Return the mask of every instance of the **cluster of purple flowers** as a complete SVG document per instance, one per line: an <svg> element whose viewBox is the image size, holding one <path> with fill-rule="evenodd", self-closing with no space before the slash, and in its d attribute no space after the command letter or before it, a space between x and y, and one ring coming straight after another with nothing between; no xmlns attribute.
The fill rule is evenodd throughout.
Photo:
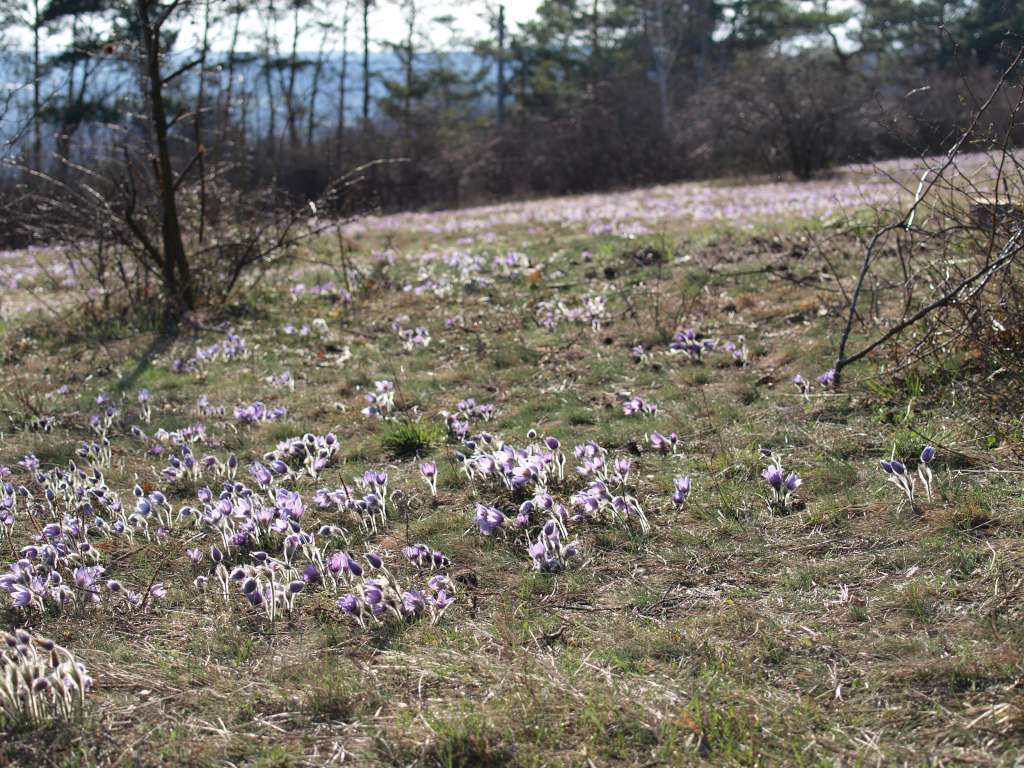
<svg viewBox="0 0 1024 768"><path fill-rule="evenodd" d="M578 306L570 307L559 301L550 301L540 302L537 307L538 316L537 323L548 330L554 330L559 324L563 322L587 325L595 332L600 330L607 318L607 302L604 296L595 294L583 298Z"/></svg>
<svg viewBox="0 0 1024 768"><path fill-rule="evenodd" d="M912 506L915 500L916 484L915 478L909 471L904 463L894 459L880 461L880 466L887 475L887 479L900 489ZM926 446L922 451L919 457L917 476L925 487L927 498L931 501L934 476L930 466L937 454L933 446Z"/></svg>
<svg viewBox="0 0 1024 768"><path fill-rule="evenodd" d="M374 392L367 393L365 397L369 405L362 410L362 414L368 417L373 416L383 418L390 414L394 407L395 391L394 382L387 380L374 381Z"/></svg>
<svg viewBox="0 0 1024 768"><path fill-rule="evenodd" d="M428 328L420 326L414 329L398 328L397 332L399 339L403 342L403 346L406 351L412 351L415 347L425 348L429 346L431 341L431 336Z"/></svg>
<svg viewBox="0 0 1024 768"><path fill-rule="evenodd" d="M404 588L378 557L370 563L369 574L361 569L353 582L354 589L340 598L337 603L345 614L354 618L365 627L368 620L378 624L388 620L409 621L428 615L432 624L436 623L455 599L450 579L442 573L436 573L427 580L426 589ZM425 545L416 545L405 549L406 557L421 566L422 550L428 553L431 568L444 566L448 562L442 553L430 551Z"/></svg>
<svg viewBox="0 0 1024 768"><path fill-rule="evenodd" d="M134 511L126 520L130 528L141 528L149 539L149 519L155 519L161 529L168 530L173 524L173 509L166 497L160 490L154 490L148 493L140 485L136 484L133 489L133 494L136 500Z"/></svg>
<svg viewBox="0 0 1024 768"><path fill-rule="evenodd" d="M626 416L642 415L647 416L652 416L656 415L658 408L656 404L646 401L639 396L634 395L627 398L623 404L623 411Z"/></svg>
<svg viewBox="0 0 1024 768"><path fill-rule="evenodd" d="M325 297L334 300L339 300L346 304L350 303L352 299L352 293L343 287L338 286L332 281L328 281L322 284L315 284L307 287L304 283L296 283L291 290L292 296L297 299L299 296L306 295Z"/></svg>
<svg viewBox="0 0 1024 768"><path fill-rule="evenodd" d="M632 463L626 458L619 458L609 462L607 450L595 442L589 441L575 447L574 452L579 463L576 468L577 473L590 480L589 485L572 496L570 500L574 511L572 520L591 520L605 518L615 521L625 521L635 518L644 532L650 531L650 526L642 506L636 498L628 493L627 484Z"/></svg>
<svg viewBox="0 0 1024 768"><path fill-rule="evenodd" d="M301 437L295 437L279 442L275 450L264 454L263 459L268 462L276 474L291 475L295 473L292 467L301 461L301 468L297 474L306 473L315 481L322 471L327 468L340 448L340 444L335 434L317 435L308 432Z"/></svg>
<svg viewBox="0 0 1024 768"><path fill-rule="evenodd" d="M650 524L640 503L636 498L625 493L616 493L605 483L596 479L585 489L571 496L571 502L574 512L572 520L594 520L606 517L612 521L620 521L625 522L631 519L636 519L642 531L646 533L650 530Z"/></svg>
<svg viewBox="0 0 1024 768"><path fill-rule="evenodd" d="M446 555L441 550L433 550L423 543L417 543L403 548L402 552L405 558L411 563L421 568L428 568L432 570L447 567L450 563Z"/></svg>
<svg viewBox="0 0 1024 768"><path fill-rule="evenodd" d="M469 434L473 420L478 419L487 422L494 418L496 411L494 404L478 404L472 397L457 402L454 413L443 409L440 414L445 421L446 429L449 435L461 441L466 439Z"/></svg>
<svg viewBox="0 0 1024 768"><path fill-rule="evenodd" d="M238 406L234 408L234 416L237 421L244 424L251 424L277 420L287 415L287 407L279 406L268 408L263 402L257 401L248 405Z"/></svg>
<svg viewBox="0 0 1024 768"><path fill-rule="evenodd" d="M579 545L576 541L566 542L568 535L563 522L554 516L543 525L537 539L529 544L528 552L535 570L542 573L554 573L564 570L569 559L578 553Z"/></svg>
<svg viewBox="0 0 1024 768"><path fill-rule="evenodd" d="M749 355L744 336L740 335L736 342L726 341L722 346L723 351L732 355L734 364L740 367L746 367Z"/></svg>
<svg viewBox="0 0 1024 768"><path fill-rule="evenodd" d="M98 441L83 441L76 451L76 455L85 461L89 466L101 469L105 468L109 468L112 458L112 448L110 440L105 436Z"/></svg>
<svg viewBox="0 0 1024 768"><path fill-rule="evenodd" d="M263 477L257 469L255 473L261 475L257 480L269 480L260 484L259 490L251 488L240 482L224 482L221 491L216 497L209 487L200 488L197 492L198 506L182 506L178 511L178 520L203 530L219 540L218 553L222 559L236 550L244 550L259 547L281 552L285 560L308 543L311 535L302 529L301 520L305 512L304 502L298 493L283 488L269 489L272 478Z"/></svg>
<svg viewBox="0 0 1024 768"><path fill-rule="evenodd" d="M41 543L22 547L20 559L10 564L8 571L0 575L0 590L7 593L14 608L39 610L65 610L71 607L106 602L113 607L120 605L129 610L140 607L144 602L143 594L125 589L116 579L103 582L105 567L98 564L99 551L86 541L74 542L70 529L53 522L45 527L40 535ZM162 584L153 583L149 592L159 599L167 593Z"/></svg>
<svg viewBox="0 0 1024 768"><path fill-rule="evenodd" d="M506 275L514 274L523 269L527 269L531 266L528 256L522 252L514 251L509 251L504 254L494 255L492 262L492 267L494 271Z"/></svg>
<svg viewBox="0 0 1024 768"><path fill-rule="evenodd" d="M319 579L319 570L312 563L301 574L285 562L280 561L261 551L251 553L254 563L236 566L229 570L223 561L216 562L217 555L210 554L216 563L214 577L220 585L225 600L229 600L233 584L244 600L252 607L262 610L270 621L274 621L282 613L290 613L294 608L296 596L304 591L308 583ZM197 587L205 590L209 583L209 577L201 576L194 581Z"/></svg>
<svg viewBox="0 0 1024 768"><path fill-rule="evenodd" d="M162 428L157 430L154 434L154 438L163 443L168 443L174 446L178 446L193 443L204 442L206 438L206 429L203 423L198 423L170 431Z"/></svg>
<svg viewBox="0 0 1024 768"><path fill-rule="evenodd" d="M88 422L91 429L100 437L106 437L118 414L118 410L112 405L107 404L101 414L95 414L90 417ZM97 399L105 397L101 394Z"/></svg>
<svg viewBox="0 0 1024 768"><path fill-rule="evenodd" d="M249 352L246 342L242 337L230 331L226 339L208 346L198 348L193 356L186 359L178 358L173 361L171 368L176 373L200 371L214 361L229 361L247 357Z"/></svg>
<svg viewBox="0 0 1024 768"><path fill-rule="evenodd" d="M532 443L523 448L517 448L504 442L497 436L484 432L462 443L469 453L456 452L454 456L469 480L498 478L508 490L528 492L537 487L546 487L549 478L553 472L559 472L557 441L553 438L543 444Z"/></svg>
<svg viewBox="0 0 1024 768"><path fill-rule="evenodd" d="M800 374L798 372L791 380L805 400L809 400L812 389L811 383ZM832 389L835 385L835 380L836 372L834 368L828 370L816 377L816 381L823 389Z"/></svg>
<svg viewBox="0 0 1024 768"><path fill-rule="evenodd" d="M802 479L794 472L786 473L781 463L780 457L771 450L763 448L760 451L761 456L769 461L768 466L761 473L763 478L768 484L771 490L770 505L785 509L789 508L794 493L802 484Z"/></svg>
<svg viewBox="0 0 1024 768"><path fill-rule="evenodd" d="M690 328L675 333L669 346L670 351L676 353L682 353L692 360L700 361L705 353L713 351L716 347L718 342L715 338L701 336L695 329Z"/></svg>
<svg viewBox="0 0 1024 768"><path fill-rule="evenodd" d="M266 381L272 386L278 388L287 388L293 391L295 386L295 381L288 369L282 372L283 373L267 376Z"/></svg>
<svg viewBox="0 0 1024 768"><path fill-rule="evenodd" d="M567 524L571 517L563 504L555 502L551 495L541 488L536 491L531 499L522 502L514 516L507 515L495 506L476 503L473 522L484 536L493 537L500 533L506 535L516 530L524 530L527 553L535 570L540 572L551 573L563 570L570 558L577 554L579 547L578 542L568 540ZM535 513L544 513L550 516L536 531L536 537L531 537L529 533Z"/></svg>
<svg viewBox="0 0 1024 768"><path fill-rule="evenodd" d="M354 479L355 492L347 486L331 491L322 488L315 493L314 502L321 508L334 507L340 511L344 510L354 515L365 529L377 532L378 528L386 526L388 503L399 491L389 497L388 490L388 474L382 471L368 470L360 477Z"/></svg>
<svg viewBox="0 0 1024 768"><path fill-rule="evenodd" d="M207 395L203 394L197 399L196 408L196 412L201 416L224 416L226 412L225 405L212 406Z"/></svg>
<svg viewBox="0 0 1024 768"><path fill-rule="evenodd" d="M26 429L31 432L35 432L50 433L56 422L56 417L39 414L31 417L26 424Z"/></svg>
<svg viewBox="0 0 1024 768"><path fill-rule="evenodd" d="M51 721L70 718L82 710L87 693L93 689L93 681L84 665L65 649L52 641L20 629L2 635L0 646L0 718L9 726L37 726Z"/></svg>
<svg viewBox="0 0 1024 768"><path fill-rule="evenodd" d="M215 477L233 479L237 470L238 464L237 457L232 452L223 463L213 454L206 454L198 459L189 445L180 445L176 455L172 454L168 458L168 466L163 469L161 473L162 477L169 482L175 482L183 480L197 481L201 479L206 471L212 470Z"/></svg>

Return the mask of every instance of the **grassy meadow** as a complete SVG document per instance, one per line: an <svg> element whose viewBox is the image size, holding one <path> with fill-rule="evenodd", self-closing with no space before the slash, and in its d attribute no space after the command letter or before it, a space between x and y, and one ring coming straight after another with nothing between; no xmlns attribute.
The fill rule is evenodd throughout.
<svg viewBox="0 0 1024 768"><path fill-rule="evenodd" d="M49 766L732 766L1017 765L1024 756L1024 506L1021 414L988 414L961 383L969 356L951 354L944 369L892 368L884 352L846 371L841 387L817 379L832 366L846 302L873 221L857 212L890 186L844 177L792 192L784 185L707 185L357 221L303 245L219 311L194 317L170 337L73 308L73 275L64 294L45 294L41 277L8 252L9 290L3 306L2 469L5 484L0 546L14 576L0 583L0 623L59 643L88 669L93 688L69 717L32 723L1 715L0 764ZM915 480L913 504L878 462L896 458ZM774 461L792 487L765 478ZM886 296L864 299L884 318Z"/></svg>

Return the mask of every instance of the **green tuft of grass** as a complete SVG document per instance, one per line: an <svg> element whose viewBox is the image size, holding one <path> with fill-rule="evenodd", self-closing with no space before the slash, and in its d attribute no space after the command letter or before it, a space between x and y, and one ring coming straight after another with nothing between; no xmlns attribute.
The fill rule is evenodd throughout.
<svg viewBox="0 0 1024 768"><path fill-rule="evenodd" d="M385 423L381 439L384 448L392 454L399 457L413 456L427 452L442 441L444 436L440 426L429 422L400 420Z"/></svg>

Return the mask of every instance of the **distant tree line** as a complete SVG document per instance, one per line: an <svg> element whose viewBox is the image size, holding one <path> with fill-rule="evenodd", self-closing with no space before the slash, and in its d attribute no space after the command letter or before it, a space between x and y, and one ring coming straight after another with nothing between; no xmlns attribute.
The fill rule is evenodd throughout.
<svg viewBox="0 0 1024 768"><path fill-rule="evenodd" d="M0 13L0 34L22 43L18 67L27 86L18 95L32 121L8 154L24 167L66 175L71 164L107 156L121 132L142 129L150 96L138 74L144 46L139 19L142 6L167 17L160 25L164 94L174 118L167 131L174 161L186 162L197 145L215 162L230 162L238 185L269 184L298 197L315 198L338 175L384 157L404 160L370 169L349 203L394 208L461 204L512 195L571 192L710 175L788 171L805 179L837 162L939 150L970 110L970 86L992 80L1014 55L1024 26L1024 2L998 0L546 0L533 20L510 31L499 4L478 3L494 32L482 40L467 39L437 0L393 0L405 22L401 38L381 41L373 32L381 0L178 0L140 3L133 0L9 0ZM383 46L391 54L389 71L375 71L371 49ZM355 72L363 82L351 94ZM50 40L66 44L55 53Z"/></svg>
<svg viewBox="0 0 1024 768"><path fill-rule="evenodd" d="M469 39L440 0L5 0L0 12L8 87L0 95L0 245L66 237L133 250L138 270L153 277L178 311L197 303L196 254L207 254L218 279L233 285L241 271L286 244L300 210L346 212L463 205L515 196L580 192L698 177L768 173L810 178L837 163L944 150L1020 48L1024 2L1002 0L544 0L532 21L510 29L500 3L476 3L490 30L482 39ZM388 1L403 19L402 34L383 40L374 27ZM253 235L242 216L291 210L279 227ZM998 121L1000 104L986 114Z"/></svg>

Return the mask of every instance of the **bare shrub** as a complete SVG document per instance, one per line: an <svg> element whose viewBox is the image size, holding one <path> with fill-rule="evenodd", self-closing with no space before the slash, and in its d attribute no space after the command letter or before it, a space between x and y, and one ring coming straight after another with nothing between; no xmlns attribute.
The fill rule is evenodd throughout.
<svg viewBox="0 0 1024 768"><path fill-rule="evenodd" d="M1006 399L1020 400L1019 382L1024 371L1024 268L1024 160L1014 150L1024 111L1024 83L1020 80L1023 48L984 100L977 103L969 123L945 155L923 161L917 185L907 189L914 202L877 231L867 245L858 278L850 293L847 321L839 345L836 363L837 381L847 367L871 355L886 355L885 372L891 375L920 364L928 371L945 371L957 385L969 387L972 394L1005 404ZM878 312L867 316L861 298L870 290Z"/></svg>
<svg viewBox="0 0 1024 768"><path fill-rule="evenodd" d="M706 168L779 173L787 171L804 180L840 161L847 161L862 156L871 142L870 92L863 80L845 71L834 58L816 51L798 55L762 54L745 58L687 104L686 113L694 119L684 123L684 134L696 161Z"/></svg>

